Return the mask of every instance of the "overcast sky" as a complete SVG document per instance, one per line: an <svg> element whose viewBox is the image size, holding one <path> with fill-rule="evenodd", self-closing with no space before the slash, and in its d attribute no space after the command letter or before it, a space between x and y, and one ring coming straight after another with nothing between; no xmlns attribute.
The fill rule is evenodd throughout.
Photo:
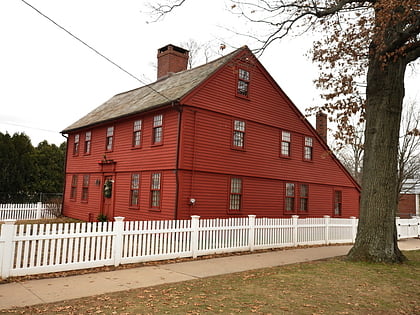
<svg viewBox="0 0 420 315"><path fill-rule="evenodd" d="M221 0L204 1L191 0L158 23L146 23L151 17L145 13L145 0L25 0L30 4L107 57L141 80L144 84L134 79L73 38L20 0L0 0L0 38L1 42L0 57L0 132L7 133L23 132L29 135L34 146L43 140L57 144L66 141L59 132L116 94L139 87L156 79L156 59L157 49L170 43L179 45L192 39L201 44L209 44L214 52L212 59L232 51L234 47L248 45L251 49L257 47L250 38L237 36L227 29L233 29L254 33L252 29L225 8L229 1ZM288 39L270 46L259 59L281 87L302 112L308 107L321 102L319 95L312 82L316 75L316 68L304 55L311 46L311 36L306 36ZM420 75L411 71L406 81L407 95L420 103L419 83ZM221 42L229 46L223 51L219 50Z"/></svg>

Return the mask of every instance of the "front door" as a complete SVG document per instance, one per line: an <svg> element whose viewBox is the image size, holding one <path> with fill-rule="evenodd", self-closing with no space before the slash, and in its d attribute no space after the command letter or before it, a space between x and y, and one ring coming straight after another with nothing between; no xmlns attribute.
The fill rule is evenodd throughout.
<svg viewBox="0 0 420 315"><path fill-rule="evenodd" d="M112 222L114 215L114 180L112 175L108 175L104 177L103 194L102 210L102 214L106 215L107 219Z"/></svg>

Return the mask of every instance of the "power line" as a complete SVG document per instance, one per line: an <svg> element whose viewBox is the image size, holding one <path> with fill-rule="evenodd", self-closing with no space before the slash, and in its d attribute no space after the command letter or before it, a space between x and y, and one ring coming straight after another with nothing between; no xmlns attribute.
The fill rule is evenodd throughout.
<svg viewBox="0 0 420 315"><path fill-rule="evenodd" d="M0 120L0 126L1 124L5 125L21 127L30 129L42 131L46 132L57 133L58 135L59 131L55 130L43 129L43 128L27 126L27 125L18 124L10 122L1 122Z"/></svg>
<svg viewBox="0 0 420 315"><path fill-rule="evenodd" d="M107 57L78 37L56 22L45 14L29 3L24 0L21 0L22 2L31 8L39 14L51 22L59 28L64 31L69 35L81 43L112 64L142 84L146 86L155 92L169 101L171 100L166 96L149 85L148 85L143 81L113 61Z"/></svg>

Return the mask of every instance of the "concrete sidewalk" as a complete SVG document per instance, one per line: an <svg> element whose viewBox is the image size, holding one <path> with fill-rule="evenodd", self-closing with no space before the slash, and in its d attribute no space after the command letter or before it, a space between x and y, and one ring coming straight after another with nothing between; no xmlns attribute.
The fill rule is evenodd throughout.
<svg viewBox="0 0 420 315"><path fill-rule="evenodd" d="M161 284L178 282L213 276L250 270L317 260L345 255L352 246L330 246L283 250L217 258L134 268L107 272L101 272L67 277L35 280L3 284L0 285L0 309L5 309L66 300L125 290L153 286ZM399 244L400 250L413 250L420 249L420 239L401 240Z"/></svg>

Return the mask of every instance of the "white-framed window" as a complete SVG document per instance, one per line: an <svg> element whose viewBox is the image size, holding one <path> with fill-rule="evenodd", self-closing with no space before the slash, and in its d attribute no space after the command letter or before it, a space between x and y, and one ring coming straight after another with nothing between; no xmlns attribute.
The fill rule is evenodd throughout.
<svg viewBox="0 0 420 315"><path fill-rule="evenodd" d="M285 190L285 208L286 212L294 212L295 210L295 184L293 183L286 183Z"/></svg>
<svg viewBox="0 0 420 315"><path fill-rule="evenodd" d="M130 197L130 206L133 207L139 207L139 199L140 179L140 174L138 173L133 173L131 177Z"/></svg>
<svg viewBox="0 0 420 315"><path fill-rule="evenodd" d="M74 137L73 151L73 155L78 155L79 153L79 146L80 136L79 134L75 134Z"/></svg>
<svg viewBox="0 0 420 315"><path fill-rule="evenodd" d="M142 127L142 120L135 120L133 126L133 139L132 143L133 147L140 147L141 145Z"/></svg>
<svg viewBox="0 0 420 315"><path fill-rule="evenodd" d="M88 200L89 184L90 175L84 175L83 177L82 192L81 199L82 201L86 201Z"/></svg>
<svg viewBox="0 0 420 315"><path fill-rule="evenodd" d="M114 134L114 127L112 126L107 128L106 137L106 151L111 151L113 150Z"/></svg>
<svg viewBox="0 0 420 315"><path fill-rule="evenodd" d="M153 144L161 144L163 139L163 115L161 114L157 115L156 114L153 118L153 138L152 140Z"/></svg>
<svg viewBox="0 0 420 315"><path fill-rule="evenodd" d="M242 179L240 178L233 177L232 179L231 177L230 187L229 208L229 210L234 211L240 211L242 206Z"/></svg>
<svg viewBox="0 0 420 315"><path fill-rule="evenodd" d="M85 134L85 138L84 153L86 154L90 154L91 148L91 131L87 131Z"/></svg>
<svg viewBox="0 0 420 315"><path fill-rule="evenodd" d="M337 216L341 216L342 214L342 191L340 190L335 190L334 193L334 215Z"/></svg>
<svg viewBox="0 0 420 315"><path fill-rule="evenodd" d="M238 120L234 120L233 125L233 137L232 144L234 148L238 148L243 149L245 144L245 121Z"/></svg>
<svg viewBox="0 0 420 315"><path fill-rule="evenodd" d="M308 160L309 161L313 159L313 138L305 136L304 143L304 160Z"/></svg>
<svg viewBox="0 0 420 315"><path fill-rule="evenodd" d="M248 97L249 95L250 74L248 70L245 70L240 68L238 71L238 76L237 93L238 95Z"/></svg>
<svg viewBox="0 0 420 315"><path fill-rule="evenodd" d="M282 131L281 138L281 156L290 157L291 155L291 133L287 131Z"/></svg>
<svg viewBox="0 0 420 315"><path fill-rule="evenodd" d="M309 185L307 184L300 184L299 203L299 211L304 212L308 212L309 206Z"/></svg>
<svg viewBox="0 0 420 315"><path fill-rule="evenodd" d="M161 202L161 173L152 173L151 178L151 190L150 207L153 208L160 208Z"/></svg>

